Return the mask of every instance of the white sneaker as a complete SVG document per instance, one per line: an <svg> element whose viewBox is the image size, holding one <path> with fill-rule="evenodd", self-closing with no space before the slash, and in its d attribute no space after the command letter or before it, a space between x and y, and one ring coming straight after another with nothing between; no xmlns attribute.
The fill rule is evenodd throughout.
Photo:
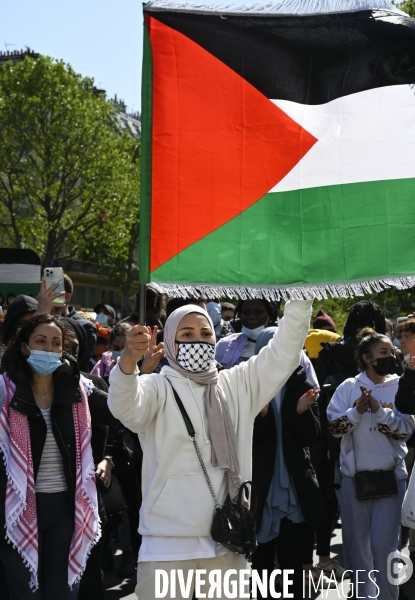
<svg viewBox="0 0 415 600"><path fill-rule="evenodd" d="M304 571L304 578L305 586L310 587L314 587L316 590L322 587L325 588L330 588L331 585L334 585L334 582L322 572L314 567L313 569L308 571Z"/></svg>
<svg viewBox="0 0 415 600"><path fill-rule="evenodd" d="M323 572L323 574L329 578L333 575L330 574L334 573L336 580L342 580L344 574L344 578L350 578L350 572L347 572L340 564L337 560L331 559L327 565L323 567L318 563L315 568L319 572Z"/></svg>

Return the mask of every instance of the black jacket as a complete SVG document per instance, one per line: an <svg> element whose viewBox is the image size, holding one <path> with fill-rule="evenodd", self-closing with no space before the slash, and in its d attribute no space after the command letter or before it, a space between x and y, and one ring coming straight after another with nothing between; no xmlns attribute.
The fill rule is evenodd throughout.
<svg viewBox="0 0 415 600"><path fill-rule="evenodd" d="M29 296L21 294L21 295L16 296L8 308L4 322L1 331L2 342L6 344L14 333L15 325L19 318L25 315L33 313L34 314L37 309L38 304L37 300Z"/></svg>
<svg viewBox="0 0 415 600"><path fill-rule="evenodd" d="M80 375L78 365L74 362L64 364L54 372L54 397L51 409L52 428L55 439L63 458L63 465L65 476L69 491L75 496L76 455L74 421L73 422L72 404L81 402L82 398L79 383ZM18 373L11 370L8 374L9 378L16 384L16 390L9 409L18 411L28 417L29 424L35 482L37 477L47 432L46 424L40 411L35 402L31 387L30 380ZM107 394L94 388L88 397L88 402L91 415L92 429L96 431L104 425L118 430L121 426L119 421L112 416L107 405ZM0 527L4 532L5 518L5 498L7 478L3 459L0 456ZM93 448L94 459L98 460L102 450ZM7 547L5 538L0 536L0 546ZM102 446L101 436L95 434L98 444Z"/></svg>
<svg viewBox="0 0 415 600"><path fill-rule="evenodd" d="M404 374L400 379L398 389L395 400L395 405L398 411L399 411L403 414L408 414L415 415L415 371L414 371L406 367Z"/></svg>
<svg viewBox="0 0 415 600"><path fill-rule="evenodd" d="M310 457L309 447L316 443L320 434L320 424L318 406L316 401L311 408L300 415L296 409L299 398L313 387L307 380L305 370L299 366L287 382L281 409L284 459L289 473L292 479L305 520L314 526L325 523L324 501ZM257 526L259 530L263 508L267 497L273 474L276 454L277 434L275 418L271 405L266 417L258 416L255 421L253 443L253 479L258 495Z"/></svg>
<svg viewBox="0 0 415 600"><path fill-rule="evenodd" d="M89 370L89 360L93 350L96 344L97 338L97 329L94 323L82 317L76 312L74 308L70 306L70 312L66 316L75 320L82 326L86 334L86 349L85 356L80 358L82 358L82 361L80 364L81 370Z"/></svg>

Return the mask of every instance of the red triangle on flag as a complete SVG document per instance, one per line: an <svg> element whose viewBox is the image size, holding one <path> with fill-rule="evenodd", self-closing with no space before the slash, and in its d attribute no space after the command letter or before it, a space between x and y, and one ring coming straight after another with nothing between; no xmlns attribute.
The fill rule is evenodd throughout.
<svg viewBox="0 0 415 600"><path fill-rule="evenodd" d="M244 79L211 54L182 34L158 21L150 16L146 21L149 28L153 61L152 183L151 272L181 251L223 225L256 202L275 186L301 159L317 141L314 137Z"/></svg>

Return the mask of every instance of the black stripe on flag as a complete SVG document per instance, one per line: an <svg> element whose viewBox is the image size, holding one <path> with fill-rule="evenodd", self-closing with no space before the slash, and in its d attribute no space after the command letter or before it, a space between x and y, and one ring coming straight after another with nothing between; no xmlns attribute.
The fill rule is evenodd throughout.
<svg viewBox="0 0 415 600"><path fill-rule="evenodd" d="M146 10L148 14L187 36L223 62L255 87L269 99L281 99L303 104L323 104L340 97L379 87L415 83L415 20L403 15L383 10L308 16L228 16L171 12L152 12L151 8Z"/></svg>
<svg viewBox="0 0 415 600"><path fill-rule="evenodd" d="M0 248L0 264L13 264L36 265L40 265L40 258L33 250L29 249L20 249Z"/></svg>

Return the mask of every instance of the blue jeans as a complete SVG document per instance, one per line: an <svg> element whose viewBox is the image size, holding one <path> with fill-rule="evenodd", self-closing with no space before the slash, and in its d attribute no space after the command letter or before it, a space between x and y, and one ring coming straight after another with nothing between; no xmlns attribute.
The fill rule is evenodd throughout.
<svg viewBox="0 0 415 600"><path fill-rule="evenodd" d="M29 586L30 576L29 568L25 567L22 559L17 550L0 548L0 556L5 568L7 581L10 591L10 600L76 600L78 593L78 586L74 586L71 591L68 586L68 563L69 551L74 529L74 495L67 491L56 493L42 493L36 495L39 545L39 588L34 594Z"/></svg>

